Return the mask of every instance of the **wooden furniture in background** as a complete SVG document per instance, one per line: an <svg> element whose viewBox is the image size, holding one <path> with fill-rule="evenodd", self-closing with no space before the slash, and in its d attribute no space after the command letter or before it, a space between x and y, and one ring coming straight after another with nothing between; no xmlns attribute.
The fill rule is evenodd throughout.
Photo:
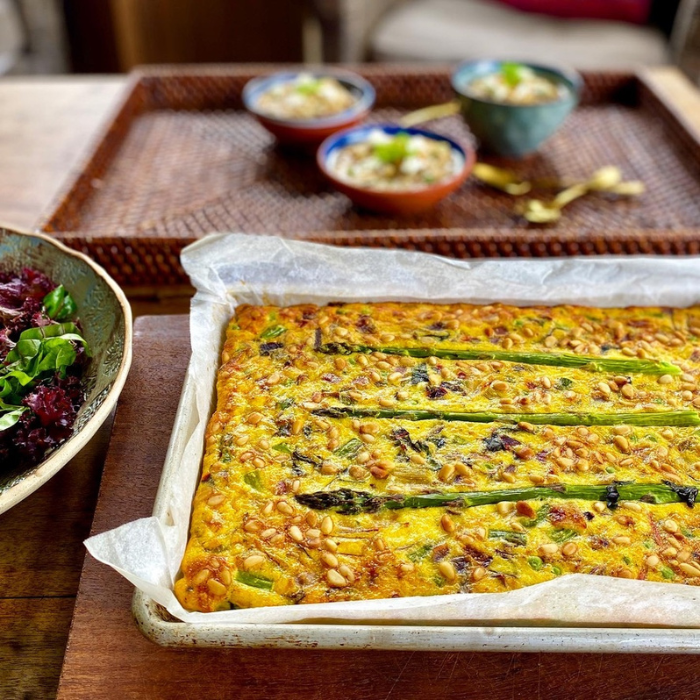
<svg viewBox="0 0 700 700"><path fill-rule="evenodd" d="M110 0L121 71L127 71L139 64L150 63L247 62L255 61L286 62L302 60L302 40L305 3L300 1L272 0L257 0L250 2L242 0L117 0Z"/></svg>

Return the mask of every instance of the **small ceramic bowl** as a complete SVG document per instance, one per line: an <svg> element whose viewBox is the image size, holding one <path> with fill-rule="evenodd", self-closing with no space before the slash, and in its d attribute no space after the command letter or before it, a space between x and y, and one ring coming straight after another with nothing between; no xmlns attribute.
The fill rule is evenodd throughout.
<svg viewBox="0 0 700 700"><path fill-rule="evenodd" d="M462 116L483 148L497 155L520 158L536 151L543 142L555 133L578 103L582 84L582 78L574 71L527 63L523 64L542 76L558 83L566 88L564 95L556 100L534 105L518 105L496 102L470 94L469 86L475 79L500 71L503 61L482 60L460 64L452 75L452 85L460 100Z"/></svg>
<svg viewBox="0 0 700 700"><path fill-rule="evenodd" d="M321 144L317 153L317 162L320 169L338 190L350 198L356 205L378 212L400 215L416 214L430 209L461 185L473 169L476 159L476 155L473 149L462 146L448 138L430 131L414 128L406 128L391 124L370 124L345 130L330 137ZM460 166L454 175L445 180L419 188L402 190L377 190L350 183L339 178L329 166L335 152L349 145L367 140L370 132L380 130L391 136L401 132L411 135L420 135L427 138L448 143L459 158Z"/></svg>
<svg viewBox="0 0 700 700"><path fill-rule="evenodd" d="M44 273L57 283L63 284L75 300L84 335L92 354L83 376L86 389L86 399L77 416L71 437L36 466L23 468L10 464L0 464L0 514L25 498L55 474L87 444L114 408L127 376L131 360L132 326L131 310L125 295L105 271L84 255L70 249L45 235L17 232L0 227L0 271L14 271L29 267Z"/></svg>
<svg viewBox="0 0 700 700"><path fill-rule="evenodd" d="M257 107L258 101L262 95L275 85L296 80L301 72L281 72L256 78L248 82L244 88L242 96L245 107L281 143L307 147L316 147L326 138L336 132L360 123L371 112L375 99L375 91L371 84L355 73L337 70L325 69L320 71L303 71L315 78L326 77L333 77L356 97L356 102L346 110L330 116L310 119L283 119L272 117L260 111Z"/></svg>

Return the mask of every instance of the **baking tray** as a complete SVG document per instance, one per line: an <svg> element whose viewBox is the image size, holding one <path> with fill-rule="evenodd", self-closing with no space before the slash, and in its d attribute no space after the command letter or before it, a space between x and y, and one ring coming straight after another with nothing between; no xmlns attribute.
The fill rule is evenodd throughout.
<svg viewBox="0 0 700 700"><path fill-rule="evenodd" d="M403 219L360 211L327 185L311 159L276 148L273 139L242 107L241 92L248 79L275 70L275 66L181 67L153 67L133 72L123 100L88 156L56 201L40 226L101 262L120 283L131 286L179 284L188 281L179 263L179 252L187 244L212 231L274 233L326 243L409 248L459 257L528 256L611 254L700 254L700 140L642 73L586 73L581 105L537 155L512 167L529 176L587 177L600 165L618 164L627 179L642 179L648 190L641 198L612 201L595 194L570 205L560 223L550 227L526 225L512 215L513 199L477 184L473 179L428 214ZM450 67L375 64L354 67L378 90L373 120L395 120L410 110L451 100ZM432 122L431 127L463 142L472 137L459 116Z"/></svg>
<svg viewBox="0 0 700 700"><path fill-rule="evenodd" d="M455 651L636 652L700 653L700 634L697 629L670 628L634 625L624 629L580 624L537 626L522 623L504 626L474 624L446 625L408 623L347 624L336 620L327 624L187 624L174 619L166 610L138 591L132 605L139 627L152 640L165 646L237 646L380 649L449 650ZM302 298L310 292L317 277L314 265L326 270L325 289L333 289L348 271L363 270L353 276L354 281L380 298L392 295L386 291L391 281L382 286L377 274L363 262L340 262L331 270L317 248L312 251L271 238L257 246L248 237L240 236L238 241L227 241L225 237L201 243L190 254L188 267L205 299L225 282L235 288L238 277L231 273L222 280L210 266L212 260L238 260L246 272L244 284L260 296L267 287L260 282L273 270L253 272L265 257L275 261L274 270L288 271L294 262L300 266L300 274L282 275L283 284L271 283L269 291L274 295L283 294L285 287ZM169 511L174 484L181 474L181 459L197 434L201 443L197 397L200 385L205 387L205 415L211 415L215 405L214 357L219 355L214 343L200 331L198 341L206 344L212 354L203 369L201 348L196 344L181 393L152 515L162 522L174 523L178 516ZM632 292L641 304L660 303L648 295L670 275L679 278L679 263L695 271L695 261L665 261L607 259L588 266L587 275L558 282L565 298L556 300L571 303L572 294L576 299L581 279L596 279L596 298L621 292L614 284L624 284L624 289L637 289L634 283L610 281L620 279L621 268L636 269L631 279L645 280L648 290ZM514 295L534 303L553 298L541 291L541 279L554 280L563 267L555 262L545 273L541 264L514 261L487 275L477 275L470 287L483 301L485 292L478 284L500 283L500 294L509 294L504 288L506 278L518 279ZM393 268L400 280L416 278L406 270L421 269L429 281L438 274L428 257L416 268L417 258L405 269L396 257L383 252L382 269ZM697 298L691 282L675 286L679 306L689 303L687 295ZM200 305L195 312L212 319L213 310ZM199 286L205 274L218 283ZM415 292L419 299L429 295L429 287ZM202 443L198 454L187 457L201 463ZM532 284L534 297L521 292ZM312 297L317 301L331 292L325 291ZM451 289L446 295L461 295ZM455 266L446 265L452 275ZM316 254L306 260L304 253Z"/></svg>
<svg viewBox="0 0 700 700"><path fill-rule="evenodd" d="M611 628L598 627L462 626L367 624L241 624L225 625L187 624L173 617L160 605L138 590L134 594L132 609L138 626L144 635L159 645L177 647L213 647L347 649L447 651L620 653L700 653L700 632L696 629ZM168 483L174 476L175 455L182 453L196 426L195 412L190 409L194 404L195 380L189 370L184 384L154 508L153 515L167 521L168 511L164 495Z"/></svg>

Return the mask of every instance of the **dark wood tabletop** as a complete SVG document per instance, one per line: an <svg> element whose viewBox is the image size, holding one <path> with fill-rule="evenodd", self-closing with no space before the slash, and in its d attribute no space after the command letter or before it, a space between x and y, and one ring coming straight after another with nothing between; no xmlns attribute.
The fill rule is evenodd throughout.
<svg viewBox="0 0 700 700"><path fill-rule="evenodd" d="M451 698L468 700L486 698L647 699L696 698L700 695L694 675L700 672L700 656L569 654L457 653L431 652L162 648L143 637L131 615L132 586L115 572L88 556L83 568L59 690L60 699L145 698L149 700L191 698L254 700L265 698L343 700ZM186 316L145 317L136 320L133 367L118 407L91 531L99 533L134 519L150 516L188 361L188 329Z"/></svg>

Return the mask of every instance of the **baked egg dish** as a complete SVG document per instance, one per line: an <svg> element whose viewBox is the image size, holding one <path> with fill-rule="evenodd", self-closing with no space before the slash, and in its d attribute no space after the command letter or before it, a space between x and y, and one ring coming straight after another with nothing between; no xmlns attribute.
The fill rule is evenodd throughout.
<svg viewBox="0 0 700 700"><path fill-rule="evenodd" d="M700 395L697 382L700 365L700 307L603 309L572 306L536 307L385 302L292 306L240 306L229 324L218 377L216 410L209 421L202 472L194 498L190 536L174 591L185 609L197 611L471 592L504 592L575 572L692 585L700 584L700 518L694 506L700 474Z"/></svg>

